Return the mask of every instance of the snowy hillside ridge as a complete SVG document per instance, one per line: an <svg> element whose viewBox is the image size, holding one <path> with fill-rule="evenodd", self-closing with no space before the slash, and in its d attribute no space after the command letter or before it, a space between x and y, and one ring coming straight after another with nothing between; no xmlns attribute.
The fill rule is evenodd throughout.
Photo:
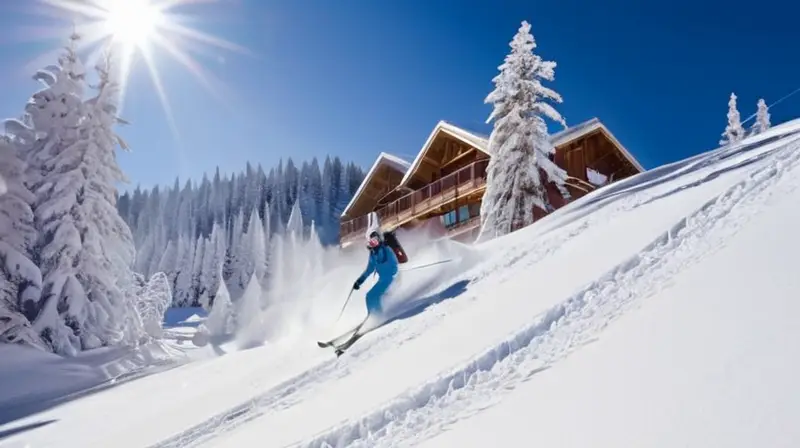
<svg viewBox="0 0 800 448"><path fill-rule="evenodd" d="M690 242L700 241L710 248L716 241L706 239L710 232L729 222L745 224L738 216L725 218L741 204L758 203L758 193L775 184L787 170L779 172L775 169L790 160L796 165L797 159L792 154L797 147L796 138L791 146L785 141L772 142L761 148L757 160L781 149L781 155L768 166L759 170L752 180L736 183L664 232L633 257L626 260L567 300L546 311L539 320L522 328L460 368L440 374L435 379L405 393L368 414L341 426L332 428L301 446L324 446L325 442L335 446L352 443L348 446L396 446L398 439L417 433L431 435L440 425L422 431L432 421L455 421L439 418L442 412L462 418L487 404L484 399L497 394L498 382L510 387L551 364L587 339L638 300L653 293L649 288L657 287L661 278L669 277L684 266ZM645 191L665 179L673 180L709 166L705 161L696 159L659 169L658 174L631 179L615 190L607 189L569 207L580 218L580 210L599 200L616 200L621 190ZM530 269L532 263L550 256L565 244L562 236L533 253L524 253L501 264L486 266L477 278L491 279L493 285L511 280L515 275L508 270ZM572 238L624 210L632 210L651 203L654 198L634 192L635 204L618 203L610 208L585 215L589 219L565 237ZM698 182L710 181L727 170L749 166L752 160L737 161L735 157L755 142L746 140L738 150L731 148L705 156L718 163L727 159L731 163L674 189L678 191ZM195 436L229 430L249 421L251 412L235 409L219 417L225 424L210 423L195 428ZM298 393L300 385L313 386L298 378L301 383L290 383L273 390L258 407L273 407L275 398ZM361 361L363 356L379 348L372 346L363 346L352 354ZM585 328L573 339L558 336L576 328ZM779 130L756 140L764 143L781 134ZM527 239L524 230L511 237L520 240ZM493 297L503 292L492 285ZM564 213L556 213L551 220L557 220ZM523 258L532 261L519 266ZM322 381L316 370L312 376ZM497 245L504 243L502 239L491 243Z"/></svg>
<svg viewBox="0 0 800 448"><path fill-rule="evenodd" d="M255 395L244 402L211 417L169 438L151 446L150 448L173 448L199 445L225 433L236 429L258 417L269 413L271 409L287 406L315 392L316 385L340 376L342 366L334 360L327 360L280 384L273 386L263 394ZM413 266L403 268L413 273L412 281L403 282L400 291L395 291L386 301L386 308L391 315L398 314L392 309L399 310L401 314L424 304L425 300L434 300L447 291L441 291L440 278L453 278L466 271L478 261L470 255L471 251L465 247L445 241L434 244L427 243L425 251L416 247L425 243L422 239L416 241L414 236L406 235L407 248L415 255L415 266L420 266L435 260L450 257L458 258L457 262L437 264L428 269L413 270ZM395 333L391 332L374 343L367 342L351 351L362 359L368 359L371 353L381 353L393 340ZM344 284L340 270L330 270L320 282L328 285L330 291L344 289L335 287L338 282ZM347 309L345 323L338 326L339 329L348 328L352 319L352 315L362 313L363 304L352 303ZM326 311L337 312L341 303L337 300L327 300L329 304ZM393 300L402 297L420 297L419 302L410 304ZM320 327L325 328L329 326L330 314L320 313L323 318ZM331 297L324 293L314 300L321 308L320 299L341 299L341 297ZM327 328L329 336L338 332Z"/></svg>
<svg viewBox="0 0 800 448"><path fill-rule="evenodd" d="M196 361L70 401L65 398L55 408L25 401L23 390L15 390L14 409L33 409L0 421L3 443L37 445L163 447L208 446L463 446L514 445L534 431L544 444L582 439L573 446L675 446L702 439L723 446L751 446L755 439L771 445L796 438L792 418L800 402L790 393L794 380L782 364L796 344L788 332L799 309L790 287L800 281L790 275L797 244L791 237L793 217L800 217L793 204L800 195L800 119L715 150L651 170L601 188L565 206L528 227L481 245L469 246L446 240L430 241L412 230L398 235L410 255L410 267L439 259L456 260L405 273L400 289L387 299L387 322L365 335L340 358L313 343L350 326L364 316L363 290L353 295L340 321L335 321L356 275L365 267L365 251L337 252L304 293L257 317L273 335L249 331L251 321L233 322L234 331L243 333L197 347L189 342L196 329L210 322L201 309L170 309L163 328L169 347ZM104 431L85 431L94 421L131 407L138 396L148 396L149 411L134 419L105 419ZM253 300L242 297L234 307L253 317ZM742 289L740 296L723 287L726 275ZM713 412L706 418L684 405L687 401ZM760 237L771 232L785 243L767 245ZM495 428L502 428L502 438L485 439ZM648 327L659 328L659 339L653 340ZM718 272L714 281L706 278L709 268ZM739 247L743 237L750 240L747 251ZM771 272L778 277L763 286ZM740 420L759 424L735 426ZM570 433L570 424L583 428ZM767 287L768 297L757 295ZM771 350L770 360L760 354Z"/></svg>
<svg viewBox="0 0 800 448"><path fill-rule="evenodd" d="M549 310L536 322L515 332L509 337L461 367L445 373L358 419L334 428L301 445L310 447L347 445L353 447L367 447L396 446L398 439L407 442L426 439L443 430L441 425L430 425L432 420L451 424L501 400L497 393L508 393L517 385L566 356L573 350L589 342L630 307L639 306L667 283L669 279L719 247L752 217L756 215L770 197L785 195L800 188L800 178L786 175L800 166L800 136L783 144L769 165L756 172L747 180L737 183L690 215L682 219L635 255L577 293ZM780 191L768 190L780 185Z"/></svg>

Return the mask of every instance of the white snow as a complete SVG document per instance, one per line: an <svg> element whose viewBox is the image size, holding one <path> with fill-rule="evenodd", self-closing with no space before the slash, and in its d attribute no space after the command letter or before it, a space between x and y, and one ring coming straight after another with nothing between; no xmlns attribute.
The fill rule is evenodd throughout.
<svg viewBox="0 0 800 448"><path fill-rule="evenodd" d="M590 168L586 168L586 174L589 182L596 186L601 186L607 184L608 177L605 175L595 170Z"/></svg>
<svg viewBox="0 0 800 448"><path fill-rule="evenodd" d="M649 171L599 189L522 230L473 248L446 241L416 241L412 233L399 236L411 257L406 269L439 258L455 258L451 262L406 272L388 307L407 310L404 316L368 333L339 359L314 341L337 332L330 327L367 255L358 251L342 256L307 309L283 330L284 337L248 350L237 350L235 342L184 350L190 363L78 397L61 397L55 406L35 406L42 399L27 395L25 382L7 383L0 373L0 409L32 409L0 421L0 446L229 447L250 446L281 447L528 446L792 446L799 437L800 394L793 369L800 342L795 318L800 312L795 258L800 246L794 231L800 212L800 120L794 120L720 149ZM364 311L363 288L350 300L340 329L358 320ZM15 369L39 369L21 357L35 352L14 347Z"/></svg>

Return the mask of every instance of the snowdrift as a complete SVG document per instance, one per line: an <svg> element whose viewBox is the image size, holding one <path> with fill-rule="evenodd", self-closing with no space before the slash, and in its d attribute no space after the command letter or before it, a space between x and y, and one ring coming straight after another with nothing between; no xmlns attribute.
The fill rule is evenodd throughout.
<svg viewBox="0 0 800 448"><path fill-rule="evenodd" d="M800 344L796 321L800 283L793 262L800 245L793 232L800 215L800 123L799 119L733 145L677 162L599 189L525 229L476 247L400 237L411 257L407 266L449 256L455 261L411 271L386 304L391 316L337 359L330 350L317 348L314 341L330 331L354 278L364 266L365 254L355 250L321 278L315 294L301 304L286 304L283 337L249 350L234 351L132 382L1 425L7 442L21 445L175 447L198 446L361 447L525 445L534 433L537 443L550 446L791 446L800 436L796 423L800 402L791 367ZM364 315L363 297L353 297L339 326ZM123 414L126 418L104 419L103 431L88 431L102 416Z"/></svg>

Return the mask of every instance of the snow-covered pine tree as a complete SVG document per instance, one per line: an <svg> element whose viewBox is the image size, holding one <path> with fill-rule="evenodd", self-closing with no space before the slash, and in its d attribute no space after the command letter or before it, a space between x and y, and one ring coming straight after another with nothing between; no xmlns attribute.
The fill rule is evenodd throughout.
<svg viewBox="0 0 800 448"><path fill-rule="evenodd" d="M270 249L269 258L271 262L268 267L267 271L268 281L268 296L271 301L282 301L284 292L287 288L286 282L287 272L287 261L284 255L286 251L284 247L286 239L285 232L279 232L273 234L270 240Z"/></svg>
<svg viewBox="0 0 800 448"><path fill-rule="evenodd" d="M177 274L176 268L178 259L178 254L177 243L173 240L169 240L161 256L155 272L164 272L167 276L171 287L174 287Z"/></svg>
<svg viewBox="0 0 800 448"><path fill-rule="evenodd" d="M192 274L193 258L195 250L194 243L188 235L180 235L178 241L177 260L175 269L176 271L176 277L174 287L174 305L180 307L190 306L193 300L192 293Z"/></svg>
<svg viewBox="0 0 800 448"><path fill-rule="evenodd" d="M206 287L203 276L203 264L206 250L206 244L207 240L202 235L197 237L195 245L195 251L193 255L192 274L192 282L190 303L194 303L201 295L205 291Z"/></svg>
<svg viewBox="0 0 800 448"><path fill-rule="evenodd" d="M206 245L204 256L202 272L203 282L205 286L205 290L209 300L213 299L214 295L219 288L219 278L217 274L219 273L224 261L226 248L225 243L224 232L218 223L214 223L212 230Z"/></svg>
<svg viewBox="0 0 800 448"><path fill-rule="evenodd" d="M229 292L226 287L225 281L222 278L222 270L220 269L217 273L219 288L215 293L215 297L212 303L210 312L206 320L203 324L203 331L208 333L211 336L220 336L230 334L233 330L233 306Z"/></svg>
<svg viewBox="0 0 800 448"><path fill-rule="evenodd" d="M41 294L41 272L33 261L32 251L36 240L36 233L31 205L34 201L34 196L23 183L25 167L12 140L7 136L0 136L0 182L3 186L0 190L0 343L23 343L39 346L43 345L39 336L31 326L30 322L23 310L24 304L37 305Z"/></svg>
<svg viewBox="0 0 800 448"><path fill-rule="evenodd" d="M270 208L269 203L264 203L264 212L262 216L263 226L263 246L264 254L262 270L262 282L266 283L270 261L271 245L270 243L272 235L270 221Z"/></svg>
<svg viewBox="0 0 800 448"><path fill-rule="evenodd" d="M258 205L255 205L252 211L248 228L247 237L250 247L250 252L252 267L252 271L259 284L262 285L266 274L266 238L264 234L264 225L258 213ZM247 269L250 270L250 265Z"/></svg>
<svg viewBox="0 0 800 448"><path fill-rule="evenodd" d="M234 270L235 285L237 289L236 293L231 297L239 297L239 293L243 293L247 287L254 273L259 283L263 280L265 252L263 232L263 224L258 214L257 206L249 212L249 219L247 229L240 241L240 246L237 252L236 263Z"/></svg>
<svg viewBox="0 0 800 448"><path fill-rule="evenodd" d="M729 105L729 110L727 114L728 122L725 130L722 134L722 138L719 143L722 146L724 146L735 143L743 139L745 135L745 131L741 123L740 114L738 111L736 102L737 98L735 93L731 93L728 105Z"/></svg>
<svg viewBox="0 0 800 448"><path fill-rule="evenodd" d="M131 291L134 286L132 269L135 253L131 230L117 211L116 183L126 180L116 161L115 147L119 145L125 150L125 145L112 129L119 121L116 104L119 88L112 78L110 60L108 55L97 68L100 81L96 96L81 105L82 116L74 141L59 139L57 151L50 152L48 159L42 161L43 172L36 189L35 215L40 238L39 255L43 278L44 307L33 324L57 353L72 354L80 350L121 343L137 343L144 334ZM78 58L72 53L69 58L74 64Z"/></svg>
<svg viewBox="0 0 800 448"><path fill-rule="evenodd" d="M549 99L559 103L563 100L558 93L542 85L541 80L553 81L556 63L544 60L532 52L536 47L528 22L524 21L510 44L511 50L500 67L500 72L493 80L496 87L487 97L485 101L494 105L493 110L486 122L495 121L489 140L489 151L492 155L487 168L487 187L481 206L482 227L479 238L483 239L508 234L516 225L523 226L533 223L534 206L549 212L551 207L547 198L546 182L553 182L564 196L568 195L564 184L567 173L548 158L554 151L543 116L552 119L566 127L564 119L551 105L543 100Z"/></svg>
<svg viewBox="0 0 800 448"><path fill-rule="evenodd" d="M25 147L21 148L27 165L25 182L33 192L41 180L42 176L48 169L46 165L61 145L66 145L78 139L79 125L84 118L83 98L85 90L85 68L75 51L81 38L77 33L73 33L63 53L59 56L58 65L49 66L34 75L34 79L43 84L44 88L33 94L25 107L25 114L20 122L12 121L6 123L6 129L12 124L19 124L11 131L19 138L23 127L32 134L32 138L26 138L27 143Z"/></svg>
<svg viewBox="0 0 800 448"><path fill-rule="evenodd" d="M768 107L764 99L759 99L757 105L757 111L755 120L751 128L751 134L754 135L759 134L769 129L771 125L770 120L770 115L768 111Z"/></svg>
<svg viewBox="0 0 800 448"><path fill-rule="evenodd" d="M300 207L300 200L297 200L292 207L286 226L286 234L295 238L299 240L303 237L303 230L304 226L302 213Z"/></svg>
<svg viewBox="0 0 800 448"><path fill-rule="evenodd" d="M322 171L321 183L322 187L322 195L320 208L321 212L320 221L320 236L323 243L334 242L334 237L339 232L333 232L334 227L338 231L338 218L334 210L335 196L335 189L333 168L333 164L330 156L326 156Z"/></svg>

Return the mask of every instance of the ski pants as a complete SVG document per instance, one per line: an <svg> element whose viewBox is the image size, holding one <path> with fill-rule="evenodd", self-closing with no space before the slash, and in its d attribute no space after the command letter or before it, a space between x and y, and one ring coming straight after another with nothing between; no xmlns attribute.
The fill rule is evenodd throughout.
<svg viewBox="0 0 800 448"><path fill-rule="evenodd" d="M379 277L377 282L373 286L366 294L366 303L368 314L372 315L378 313L382 312L381 300L392 284L395 276L388 276L386 277Z"/></svg>

